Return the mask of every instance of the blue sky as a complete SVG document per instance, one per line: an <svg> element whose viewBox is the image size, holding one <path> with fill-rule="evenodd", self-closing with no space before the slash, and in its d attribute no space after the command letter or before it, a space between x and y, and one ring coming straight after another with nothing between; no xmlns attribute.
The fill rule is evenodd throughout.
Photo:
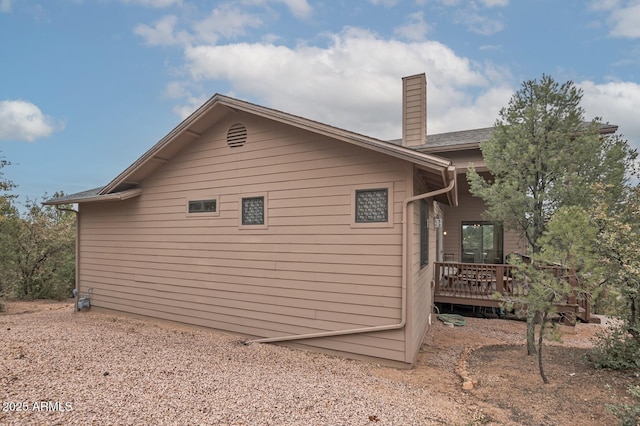
<svg viewBox="0 0 640 426"><path fill-rule="evenodd" d="M583 105L589 119L597 116L620 126L619 132L640 149L640 0L248 0L226 1L185 0L0 0L0 154L14 164L2 171L15 184L22 201L60 190L70 193L105 185L216 92L384 139L401 137L401 77L426 72L428 81L428 132L435 133L490 126L521 82L549 74L560 82L572 80L584 90Z"/></svg>

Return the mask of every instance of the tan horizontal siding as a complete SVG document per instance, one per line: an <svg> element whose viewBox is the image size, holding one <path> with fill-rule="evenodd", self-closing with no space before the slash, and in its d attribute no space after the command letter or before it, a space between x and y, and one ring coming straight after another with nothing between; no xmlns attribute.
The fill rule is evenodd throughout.
<svg viewBox="0 0 640 426"><path fill-rule="evenodd" d="M320 327L334 329L360 327L372 324L383 325L389 322L386 317L368 315L364 308L346 313L339 303L295 299L288 301L278 297L242 292L226 292L207 289L201 289L200 295L182 291L160 291L156 289L142 288L130 283L121 286L115 285L95 291L95 296L107 295L111 297L160 304L167 304L188 308L188 303L195 309L213 311L246 319L251 318L287 323L294 319L296 324L307 327ZM389 309L389 316L397 315L399 310ZM242 315L237 314L242 311Z"/></svg>
<svg viewBox="0 0 640 426"><path fill-rule="evenodd" d="M364 286L370 294L380 294L390 297L398 293L399 294L393 278L382 276L340 274L332 272L309 272L278 270L266 270L245 268L241 270L234 268L221 268L211 269L206 272L193 272L193 268L188 265L173 264L170 269L163 269L160 274L154 264L128 266L97 261L93 262L86 262L87 268L99 275L108 276L113 273L119 273L136 275L136 273L154 276L167 276L181 278L185 281L194 274L192 280L197 281L209 281L212 275L223 277L226 281L233 277L250 282L254 279L263 283L268 279L279 280L280 285L288 281L293 281L302 285L306 282L318 283L323 282L322 289L346 293L362 294L362 286ZM387 290L393 290L392 294Z"/></svg>
<svg viewBox="0 0 640 426"><path fill-rule="evenodd" d="M207 312L176 309L170 308L163 310L150 308L130 301L115 299L106 301L102 307L118 311L131 312L156 318L218 329L249 336L280 335L285 331L276 331L260 328L260 322L255 325L246 325L241 322L233 322L217 321ZM396 360L401 359L402 355L396 348L402 343L402 336L398 331L376 333L376 337L370 337L366 335L357 335L299 341L302 345L350 353L360 354L387 359ZM288 330L305 330L300 327L285 325L281 328ZM233 317L229 318L223 316L222 320L236 320Z"/></svg>
<svg viewBox="0 0 640 426"><path fill-rule="evenodd" d="M131 261L145 261L148 257L149 250L153 249L156 261L171 263L184 263L184 258L193 259L203 258L208 260L214 255L216 259L223 261L233 261L240 258L245 261L285 263L289 262L298 263L313 263L337 265L341 264L378 265L383 267L390 266L397 266L401 261L399 254L392 255L354 254L347 256L343 254L323 253L313 253L313 257L306 253L276 253L268 251L257 251L248 246L243 250L211 250L207 248L195 249L189 249L177 247L166 248L156 247L148 247L137 249L129 247L94 247L85 247L85 257L91 258L92 252L103 258L107 257ZM227 264L224 266L233 266Z"/></svg>
<svg viewBox="0 0 640 426"><path fill-rule="evenodd" d="M115 286L125 286L121 290L126 293L129 287L136 289L141 292L148 292L161 294L180 293L202 296L214 297L228 298L233 293L238 293L239 300L255 300L266 297L270 297L273 304L279 306L314 307L325 311L345 313L360 313L367 315L370 311L369 306L377 306L381 308L380 315L386 314L390 319L397 316L400 305L400 298L398 294L390 294L374 295L364 289L358 289L362 294L347 292L334 286L334 291L320 290L314 287L304 288L298 281L287 285L281 281L270 281L262 280L249 283L245 280L239 281L230 276L226 277L220 277L215 281L190 280L186 278L164 277L137 274L132 278L124 274L112 274L108 276L100 275L81 274L82 279L105 282Z"/></svg>
<svg viewBox="0 0 640 426"><path fill-rule="evenodd" d="M312 134L240 114L208 131L142 182L143 195L128 201L81 205L81 287L94 287L95 306L169 319L256 336L266 337L394 324L401 317L401 263L402 200L406 197L407 165L401 161ZM351 227L352 185L381 184L392 182L392 206L392 227L357 228ZM379 356L403 361L405 350L402 331L358 336L318 339L304 344L371 356ZM267 229L239 229L239 197L267 193L268 223ZM188 199L218 198L218 216L186 215ZM226 145L226 129L235 122L243 122L249 131L246 146L230 150Z"/></svg>
<svg viewBox="0 0 640 426"><path fill-rule="evenodd" d="M102 303L99 307L130 312L134 309L143 315L149 315L143 311L148 309L158 312L174 313L183 317L174 319L181 322L192 323L191 318L201 318L210 320L213 327L255 336L252 332L259 331L263 332L270 331L285 334L291 331L295 334L321 331L325 328L332 328L344 325L338 322L313 320L297 317L295 324L291 324L292 316L266 312L266 309L255 310L242 308L243 316L239 317L235 315L240 309L234 307L216 306L185 300L172 301L147 295L142 296L130 295L123 297L108 290L104 290L98 294ZM386 348L394 348L399 343L394 339L378 338L376 344ZM261 328L260 325L270 324L270 328ZM312 328L317 325L322 328ZM130 309L123 309L126 305ZM162 317L158 315L151 315L158 317Z"/></svg>
<svg viewBox="0 0 640 426"><path fill-rule="evenodd" d="M228 241L215 241L219 243L224 243L224 247L212 244L214 241L189 241L185 240L184 236L168 241L160 237L158 241L140 241L133 238L126 243L126 250L146 250L153 248L161 250L172 249L207 250L213 252L243 252L249 250L256 252L272 253L275 244L263 242L239 242L233 238ZM368 244L364 245L350 244L336 244L304 243L298 244L293 242L288 244L289 253L318 255L327 254L351 254L356 253L368 256L399 256L400 245L380 245ZM122 250L122 245L115 235L111 240L106 239L100 242L85 243L87 250L91 251L93 246L96 250L107 249Z"/></svg>

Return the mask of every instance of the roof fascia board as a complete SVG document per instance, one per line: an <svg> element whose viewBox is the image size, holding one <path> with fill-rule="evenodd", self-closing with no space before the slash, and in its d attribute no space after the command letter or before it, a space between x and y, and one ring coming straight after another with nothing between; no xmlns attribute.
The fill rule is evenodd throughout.
<svg viewBox="0 0 640 426"><path fill-rule="evenodd" d="M422 148L420 148L420 152L429 153L445 153L454 151L473 150L480 150L480 143L475 142L473 143L462 144L456 145L449 145L429 146Z"/></svg>
<svg viewBox="0 0 640 426"><path fill-rule="evenodd" d="M49 205L57 205L81 203L96 202L119 201L130 199L139 196L142 192L142 188L136 188L120 192L103 195L97 195L85 197L80 197L73 199L64 199L60 200L56 199L45 202L42 204Z"/></svg>

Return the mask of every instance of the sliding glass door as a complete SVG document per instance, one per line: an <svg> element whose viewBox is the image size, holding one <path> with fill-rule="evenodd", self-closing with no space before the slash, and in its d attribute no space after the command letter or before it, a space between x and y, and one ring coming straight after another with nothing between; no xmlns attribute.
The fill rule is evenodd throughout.
<svg viewBox="0 0 640 426"><path fill-rule="evenodd" d="M462 262L469 263L487 263L494 264L503 263L504 254L503 251L503 225L499 222L475 221L470 221L466 222L462 222L462 240L461 245L462 251L461 256Z"/></svg>

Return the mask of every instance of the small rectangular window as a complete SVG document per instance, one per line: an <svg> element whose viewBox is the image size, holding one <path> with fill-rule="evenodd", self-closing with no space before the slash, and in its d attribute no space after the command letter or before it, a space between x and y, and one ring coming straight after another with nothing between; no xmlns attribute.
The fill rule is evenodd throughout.
<svg viewBox="0 0 640 426"><path fill-rule="evenodd" d="M388 222L388 191L387 187L382 189L370 189L356 190L355 193L356 198L355 207L355 219L356 223L367 223Z"/></svg>
<svg viewBox="0 0 640 426"><path fill-rule="evenodd" d="M217 199L211 199L209 200L201 200L189 201L188 206L188 213L213 213L217 212Z"/></svg>
<svg viewBox="0 0 640 426"><path fill-rule="evenodd" d="M242 198L242 225L265 225L264 214L264 197L260 196L256 197Z"/></svg>

